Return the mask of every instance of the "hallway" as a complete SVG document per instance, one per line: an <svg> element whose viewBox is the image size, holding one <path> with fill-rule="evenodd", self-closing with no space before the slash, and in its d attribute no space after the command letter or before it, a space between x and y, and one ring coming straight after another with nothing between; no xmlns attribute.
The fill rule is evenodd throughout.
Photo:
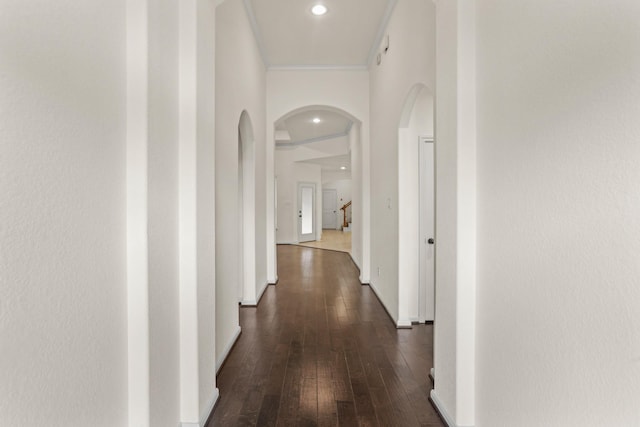
<svg viewBox="0 0 640 427"><path fill-rule="evenodd" d="M395 328L371 289L358 283L357 270L348 255L338 252L288 245L278 247L279 283L267 289L258 307L244 307L240 309L242 334L218 375L217 382L220 392L220 400L207 426L273 426L277 425L334 426L439 426L443 425L428 399L431 383L427 375L432 364L433 325L419 325L411 329L399 330Z"/></svg>

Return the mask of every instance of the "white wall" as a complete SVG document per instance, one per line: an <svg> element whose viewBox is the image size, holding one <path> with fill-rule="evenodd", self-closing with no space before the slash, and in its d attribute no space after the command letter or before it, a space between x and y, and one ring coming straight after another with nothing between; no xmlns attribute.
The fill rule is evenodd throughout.
<svg viewBox="0 0 640 427"><path fill-rule="evenodd" d="M328 106L339 109L351 115L361 124L360 139L362 146L362 157L361 178L353 176L354 180L362 179L362 221L357 221L362 224L362 250L361 281L369 282L369 129L369 73L365 70L269 70L267 74L267 126L266 130L267 144L267 243L268 275L270 283L277 278L275 263L275 245L276 239L274 227L275 222L274 195L274 183L271 177L275 176L275 157L274 123L283 116L297 109L311 105Z"/></svg>
<svg viewBox="0 0 640 427"><path fill-rule="evenodd" d="M353 125L349 134L351 161L351 168L350 175L355 178L351 180L352 190L352 220L357 219L352 223L351 256L354 262L358 267L360 271L360 277L361 283L364 283L362 273L363 267L363 244L364 246L362 218L364 218L362 201L363 199L363 163L362 155L363 151L362 142L360 135L362 125Z"/></svg>
<svg viewBox="0 0 640 427"><path fill-rule="evenodd" d="M148 152L148 263L149 345L149 403L150 425L173 427L180 421L180 367L179 363L180 351L178 267L178 162L178 67L178 3L172 0L163 0L154 3L148 10Z"/></svg>
<svg viewBox="0 0 640 427"><path fill-rule="evenodd" d="M196 235L197 291L195 295L197 315L197 332L198 390L199 394L198 411L201 426L211 412L218 396L216 385L216 305L215 293L216 289L215 274L215 245L215 134L215 5L220 1L206 0L192 0L195 16L195 56L197 60L195 66L196 97L195 101L196 144L195 148L196 180L196 220L195 225Z"/></svg>
<svg viewBox="0 0 640 427"><path fill-rule="evenodd" d="M332 182L344 180L351 180L351 171L346 170L344 171L322 171L322 178L323 182Z"/></svg>
<svg viewBox="0 0 640 427"><path fill-rule="evenodd" d="M397 2L387 29L390 41L390 50L383 56L381 65L372 64L371 69L371 188L376 190L371 192L371 284L395 321L399 321L399 279L398 258L389 254L398 254L398 130L405 101L413 86L419 84L433 89L435 76L434 62L435 48L434 37L435 7L432 1L418 0Z"/></svg>
<svg viewBox="0 0 640 427"><path fill-rule="evenodd" d="M118 426L127 425L127 317L125 201L126 75L125 2L3 1L0 22L0 232L0 425L79 425Z"/></svg>
<svg viewBox="0 0 640 427"><path fill-rule="evenodd" d="M264 140L265 118L265 69L241 0L228 0L216 8L216 131L215 177L216 201L216 359L219 365L228 351L239 331L238 308L238 216L237 212L238 182L238 125L242 111L247 111L253 125L256 166L255 174L256 189L263 188L265 180L265 144ZM266 248L264 219L265 201L264 191L256 190L256 248ZM267 285L265 251L256 249L256 268L255 299Z"/></svg>
<svg viewBox="0 0 640 427"><path fill-rule="evenodd" d="M352 201L352 183L351 179L327 180L326 181L327 173L323 172L322 175L322 190L332 189L336 190L336 205L337 209L336 214L336 229L340 230L342 227L344 216L344 211L340 210L341 207L350 201ZM334 178L331 175L330 178Z"/></svg>
<svg viewBox="0 0 640 427"><path fill-rule="evenodd" d="M520 426L640 426L640 288L637 281L640 276L640 195L638 191L640 148L640 42L640 4L635 1L594 2L566 1L513 2L480 0L477 5L478 103L478 289L477 426L515 425Z"/></svg>
<svg viewBox="0 0 640 427"><path fill-rule="evenodd" d="M475 61L475 3L464 0L437 1L436 23L437 79L435 98L436 227L435 234L436 304L434 330L434 355L435 383L431 398L449 423L460 426L472 426L475 421L475 376L476 266L476 177L475 140L476 136Z"/></svg>

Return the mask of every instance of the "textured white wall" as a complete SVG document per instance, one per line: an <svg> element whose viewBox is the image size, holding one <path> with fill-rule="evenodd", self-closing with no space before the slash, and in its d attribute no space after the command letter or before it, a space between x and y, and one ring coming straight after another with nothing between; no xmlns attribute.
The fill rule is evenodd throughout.
<svg viewBox="0 0 640 427"><path fill-rule="evenodd" d="M265 118L265 69L241 0L227 0L216 9L216 94L215 106L216 128L215 180L216 200L216 356L218 363L230 347L239 327L238 312L238 217L237 213L238 181L238 126L241 113L246 110L253 125L256 166L256 219L264 222L266 200L258 189L263 188L265 180L265 144L264 140ZM256 290L262 290L266 284L266 259L256 259L256 272L261 275L256 280ZM263 229L261 225L256 227L256 246L266 246L264 235L258 235ZM256 255L265 256L264 250L257 250Z"/></svg>
<svg viewBox="0 0 640 427"><path fill-rule="evenodd" d="M216 330L215 293L215 257L215 101L215 4L219 0L195 0L197 12L197 174L197 228L198 290L197 294L198 328L198 359L200 406L199 410L201 423L210 412L217 398L216 378L215 339Z"/></svg>
<svg viewBox="0 0 640 427"><path fill-rule="evenodd" d="M363 162L362 155L363 149L360 134L362 125L354 125L349 133L351 162L350 174L352 190L352 220L355 219L352 223L351 256L354 262L358 267L360 271L360 278L361 283L365 283L362 273L363 269L363 201Z"/></svg>
<svg viewBox="0 0 640 427"><path fill-rule="evenodd" d="M640 144L640 3L629 0L608 2L556 1L519 2L478 0L478 295L477 426L640 426L640 287L637 282L640 275L640 191Z"/></svg>
<svg viewBox="0 0 640 427"><path fill-rule="evenodd" d="M463 0L437 1L436 24L436 67L437 81L435 93L436 232L435 265L436 273L436 300L434 342L435 387L430 396L450 424L469 427L475 423L475 401L476 245L476 177L475 142L476 138L475 59L475 2Z"/></svg>
<svg viewBox="0 0 640 427"><path fill-rule="evenodd" d="M413 86L419 83L429 88L433 88L435 79L434 60L435 51L434 36L435 7L431 1L417 0L410 0L397 3L387 29L390 40L390 49L382 58L380 67L374 63L370 68L371 90L371 277L371 284L393 317L397 322L399 313L398 280L398 258L389 254L398 254L398 130L405 100Z"/></svg>
<svg viewBox="0 0 640 427"><path fill-rule="evenodd" d="M148 185L149 339L149 365L150 425L173 427L180 421L179 352L180 348L178 274L178 71L178 4L172 0L155 1L148 10L148 97Z"/></svg>
<svg viewBox="0 0 640 427"><path fill-rule="evenodd" d="M5 0L0 15L0 188L0 386L0 424L8 426L37 425L77 425L118 426L127 425L127 314L125 256L125 135L126 131L125 52L125 5L123 1L106 2L40 1L26 2Z"/></svg>

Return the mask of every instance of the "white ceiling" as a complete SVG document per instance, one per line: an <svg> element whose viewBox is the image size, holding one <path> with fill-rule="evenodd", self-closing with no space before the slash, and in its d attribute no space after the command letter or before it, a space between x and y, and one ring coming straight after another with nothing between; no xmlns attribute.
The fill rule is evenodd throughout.
<svg viewBox="0 0 640 427"><path fill-rule="evenodd" d="M313 159L305 160L301 163L309 163L321 166L323 171L342 171L340 170L351 171L350 154L343 155ZM343 166L346 169L342 169Z"/></svg>
<svg viewBox="0 0 640 427"><path fill-rule="evenodd" d="M320 140L333 138L347 135L352 125L351 119L341 114L332 111L322 110L308 110L289 117L282 121L276 123L276 130L281 131L287 131L289 135L289 141L275 141L278 142L286 142L290 144L297 144L314 142ZM320 123L314 123L313 119L319 119Z"/></svg>
<svg viewBox="0 0 640 427"><path fill-rule="evenodd" d="M265 65L270 69L366 69L378 51L393 8L398 0L243 0L250 21ZM353 123L349 117L332 111L319 109L301 112L276 123L277 138L276 143L280 149L292 149L297 146L310 144L315 145L324 140L328 141L348 134ZM324 170L340 170L341 165L350 168L350 154L325 157L320 156L306 161L321 165ZM323 4L329 9L324 16L314 16L310 9L317 4ZM311 121L316 117L322 121L316 124Z"/></svg>
<svg viewBox="0 0 640 427"><path fill-rule="evenodd" d="M396 0L243 0L266 65L271 68L300 68L335 67L340 68L365 67L370 63L383 37L383 33ZM310 11L315 4L323 4L329 9L324 16L313 16Z"/></svg>

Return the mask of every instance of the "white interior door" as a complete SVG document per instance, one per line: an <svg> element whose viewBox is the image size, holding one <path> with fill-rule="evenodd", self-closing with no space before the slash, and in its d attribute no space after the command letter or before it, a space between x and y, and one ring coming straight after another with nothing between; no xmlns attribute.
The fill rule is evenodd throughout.
<svg viewBox="0 0 640 427"><path fill-rule="evenodd" d="M419 298L419 322L433 321L435 313L435 241L434 229L435 211L435 177L434 144L433 138L420 138L420 236L420 275Z"/></svg>
<svg viewBox="0 0 640 427"><path fill-rule="evenodd" d="M316 185L313 183L298 183L298 242L305 242L316 240L315 225L315 199Z"/></svg>
<svg viewBox="0 0 640 427"><path fill-rule="evenodd" d="M323 201L322 210L323 208L322 227L324 229L336 229L337 213L337 189L323 189Z"/></svg>

